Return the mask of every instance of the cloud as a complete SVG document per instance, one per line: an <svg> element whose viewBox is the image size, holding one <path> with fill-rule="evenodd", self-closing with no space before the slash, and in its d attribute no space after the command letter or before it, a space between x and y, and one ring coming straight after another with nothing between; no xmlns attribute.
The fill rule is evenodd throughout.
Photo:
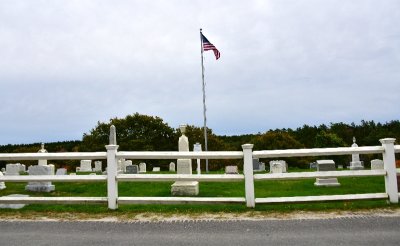
<svg viewBox="0 0 400 246"><path fill-rule="evenodd" d="M161 117L174 128L183 122L200 126L203 122L199 28L221 52L221 59L216 62L212 52L205 52L205 58L208 125L218 134L232 134L253 133L270 129L334 122L357 122L361 119L383 121L397 119L400 112L397 106L400 74L398 67L400 59L400 31L395 23L400 23L400 4L396 1L295 1L232 1L228 3L220 1L87 1L1 1L0 6L0 85L1 120L0 127L0 144L78 139L95 126L96 122L137 112Z"/></svg>

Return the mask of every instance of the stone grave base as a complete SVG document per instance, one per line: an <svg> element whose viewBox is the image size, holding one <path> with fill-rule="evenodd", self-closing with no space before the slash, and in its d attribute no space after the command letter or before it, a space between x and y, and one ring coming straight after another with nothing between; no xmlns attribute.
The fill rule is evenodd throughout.
<svg viewBox="0 0 400 246"><path fill-rule="evenodd" d="M174 196L197 196L199 193L199 182L195 181L178 181L171 185L171 194Z"/></svg>
<svg viewBox="0 0 400 246"><path fill-rule="evenodd" d="M313 184L316 186L325 186L329 187L340 186L340 184L337 179L338 178L316 178L316 182Z"/></svg>
<svg viewBox="0 0 400 246"><path fill-rule="evenodd" d="M2 209L6 208L5 209L9 208L7 209L19 209L23 208L23 207L28 204L0 204L0 208ZM3 196L6 197L29 197L29 195L15 194L10 194L12 195Z"/></svg>
<svg viewBox="0 0 400 246"><path fill-rule="evenodd" d="M92 172L92 169L78 169L77 167L76 172Z"/></svg>
<svg viewBox="0 0 400 246"><path fill-rule="evenodd" d="M38 192L50 192L55 190L55 185L49 184L42 184L44 185L38 184L29 184L25 186L25 190L29 191Z"/></svg>
<svg viewBox="0 0 400 246"><path fill-rule="evenodd" d="M358 162L350 162L350 166L348 168L351 170L360 170L364 169L363 163L360 161L356 161Z"/></svg>

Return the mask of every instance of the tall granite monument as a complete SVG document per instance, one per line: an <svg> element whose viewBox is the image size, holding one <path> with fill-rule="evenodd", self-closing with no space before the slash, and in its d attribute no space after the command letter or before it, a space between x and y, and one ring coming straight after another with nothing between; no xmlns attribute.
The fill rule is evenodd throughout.
<svg viewBox="0 0 400 246"><path fill-rule="evenodd" d="M173 196L194 196L198 195L199 191L199 183L196 181L177 181L171 185L171 192ZM177 174L192 174L192 159L177 159ZM189 143L188 139L185 135L186 129L186 125L180 125L180 128L182 135L179 139L178 148L180 152L189 152Z"/></svg>
<svg viewBox="0 0 400 246"><path fill-rule="evenodd" d="M350 163L349 169L353 170L357 170L364 169L364 166L362 161L360 161L360 158L358 153L354 154L352 154L352 161ZM358 145L356 143L356 139L357 138L353 137L353 143L351 147L358 147Z"/></svg>

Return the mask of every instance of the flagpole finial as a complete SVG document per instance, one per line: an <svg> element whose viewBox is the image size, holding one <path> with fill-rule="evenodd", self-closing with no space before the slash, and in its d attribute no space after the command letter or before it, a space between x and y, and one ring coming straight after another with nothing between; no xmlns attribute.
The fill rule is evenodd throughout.
<svg viewBox="0 0 400 246"><path fill-rule="evenodd" d="M202 28L200 28L200 32L202 32Z"/></svg>

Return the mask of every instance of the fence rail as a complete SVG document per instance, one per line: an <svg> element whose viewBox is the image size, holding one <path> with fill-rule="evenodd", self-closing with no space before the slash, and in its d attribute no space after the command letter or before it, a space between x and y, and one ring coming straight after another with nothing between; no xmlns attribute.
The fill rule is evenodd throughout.
<svg viewBox="0 0 400 246"><path fill-rule="evenodd" d="M300 172L284 173L262 174L255 174L254 177L255 180L284 180L299 179L320 178L324 178L347 177L357 177L380 176L386 176L386 170L358 170L356 171L335 171L313 172Z"/></svg>
<svg viewBox="0 0 400 246"><path fill-rule="evenodd" d="M103 182L107 180L107 176L105 175L50 175L34 175L30 176L24 175L19 175L15 176L0 176L0 182L53 182L51 181L58 182Z"/></svg>
<svg viewBox="0 0 400 246"><path fill-rule="evenodd" d="M5 154L1 153L0 156L0 160L74 160L91 159L89 160L98 159L106 159L108 153L104 152L63 152L61 153L9 153Z"/></svg>
<svg viewBox="0 0 400 246"><path fill-rule="evenodd" d="M116 155L117 158L136 159L243 159L243 152L237 151L219 151L197 152L166 152L168 151L162 152L131 152L124 151L122 152L118 152Z"/></svg>
<svg viewBox="0 0 400 246"><path fill-rule="evenodd" d="M253 156L256 158L273 158L294 157L320 156L340 155L355 154L382 154L384 151L383 147L379 146L375 146L371 147L352 147L330 148L324 148L302 149L275 150L253 151Z"/></svg>
<svg viewBox="0 0 400 246"><path fill-rule="evenodd" d="M244 175L237 174L227 175L214 175L216 174L209 175L205 174L201 175L177 174L176 175L172 174L120 174L116 177L118 181L150 182L155 182L178 181L191 181L214 182L239 182L244 180Z"/></svg>
<svg viewBox="0 0 400 246"><path fill-rule="evenodd" d="M268 150L256 151L252 150L253 145L249 144L242 145L244 151L179 152L175 151L161 152L144 152L124 151L118 152L118 146L114 141L106 146L107 152L42 153L0 153L0 160L71 160L88 159L92 160L107 159L107 175L66 175L60 176L52 175L24 176L0 176L0 182L107 182L107 197L0 197L0 203L43 204L108 204L108 209L117 209L119 204L221 204L244 203L249 207L253 207L257 204L267 203L327 201L373 199L387 199L392 203L398 203L400 194L398 191L395 161L395 153L400 153L400 145L394 145L395 139L381 139L382 146L309 149ZM282 180L343 177L366 177L368 176L382 176L385 180L385 193L309 196L255 198L254 182L261 180ZM253 174L253 158L276 158L316 156L347 155L351 154L382 154L384 165L384 170L359 170L341 171L280 173L268 174ZM220 174L213 175L207 174L199 175L177 174L117 174L117 162L118 158L136 159L243 159L243 174L234 174L230 175ZM130 197L118 196L118 182L165 182L167 181L230 182L244 182L245 197Z"/></svg>

